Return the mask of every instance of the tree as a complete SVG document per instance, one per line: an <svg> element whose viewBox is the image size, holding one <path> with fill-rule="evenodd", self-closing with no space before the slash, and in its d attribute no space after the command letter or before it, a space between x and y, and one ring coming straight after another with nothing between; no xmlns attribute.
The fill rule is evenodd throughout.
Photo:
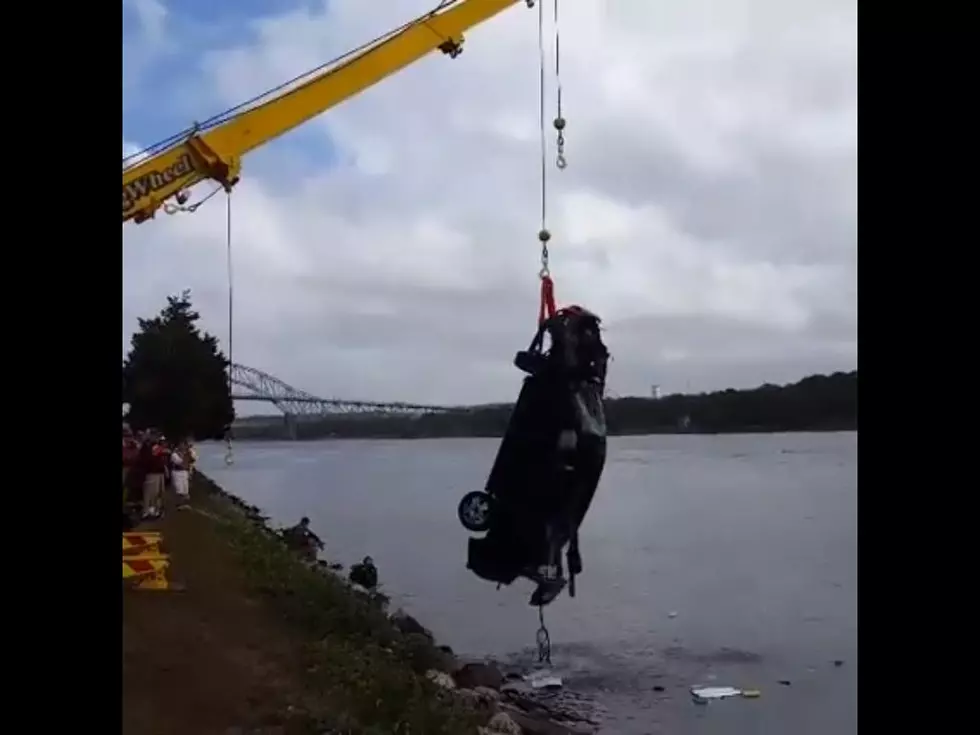
<svg viewBox="0 0 980 735"><path fill-rule="evenodd" d="M123 403L130 403L129 422L135 428L154 427L175 438L189 436L201 439L223 437L234 418L234 409L227 374L229 362L219 349L217 339L210 334L200 332L196 325L200 315L192 309L189 290L168 298L166 307L153 319L139 319L139 331L132 336L131 349L124 361L122 373Z"/></svg>

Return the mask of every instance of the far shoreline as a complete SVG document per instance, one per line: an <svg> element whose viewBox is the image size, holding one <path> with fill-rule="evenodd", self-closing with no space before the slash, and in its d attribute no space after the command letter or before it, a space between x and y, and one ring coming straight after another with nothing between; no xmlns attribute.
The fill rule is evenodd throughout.
<svg viewBox="0 0 980 735"><path fill-rule="evenodd" d="M353 435L311 436L291 438L286 436L258 436L232 437L236 443L308 443L330 441L347 441L358 440L369 441L398 440L413 441L422 440L481 439L501 439L503 434L473 434L418 435L407 436L379 434L375 435ZM768 429L752 427L722 431L680 431L674 430L609 433L610 438L666 436L689 436L693 437L734 435L741 436L766 436L780 434L801 434L816 433L823 434L846 433L858 433L858 426L838 428L811 427L796 429ZM209 440L200 443L205 444L217 444L220 440Z"/></svg>
<svg viewBox="0 0 980 735"><path fill-rule="evenodd" d="M697 394L654 395L650 397L607 397L604 403L608 436L757 434L858 431L857 392L857 370L851 372L809 376L793 384L781 386L766 384L750 390L728 390ZM397 410L336 411L326 404L321 412L240 417L231 425L231 436L235 441L284 439L295 440L355 438L363 439L460 438L500 438L506 432L513 404L499 403L449 409L425 413L412 413ZM277 409L288 410L289 404L286 398L283 404L275 403Z"/></svg>

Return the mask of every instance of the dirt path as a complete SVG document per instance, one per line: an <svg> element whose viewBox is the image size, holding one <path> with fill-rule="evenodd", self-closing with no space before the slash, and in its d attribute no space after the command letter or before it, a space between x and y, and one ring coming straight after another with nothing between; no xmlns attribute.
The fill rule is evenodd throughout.
<svg viewBox="0 0 980 735"><path fill-rule="evenodd" d="M241 575L231 557L231 552L214 533L213 521L193 511L169 510L165 520L139 529L163 531L165 552L171 555L170 579L187 587L181 592L123 591L123 735L207 735L234 732L291 732L295 729L283 725L285 711L302 698L300 680L290 668L291 643L260 606L245 595Z"/></svg>

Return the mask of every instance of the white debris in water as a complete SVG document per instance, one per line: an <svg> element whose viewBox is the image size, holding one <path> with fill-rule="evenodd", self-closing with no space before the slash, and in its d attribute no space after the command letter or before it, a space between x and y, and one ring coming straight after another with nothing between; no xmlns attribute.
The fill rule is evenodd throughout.
<svg viewBox="0 0 980 735"><path fill-rule="evenodd" d="M715 687L693 687L691 690L692 695L699 699L707 700L710 699L720 699L738 696L741 696L742 691L733 687L727 687L717 686Z"/></svg>
<svg viewBox="0 0 980 735"><path fill-rule="evenodd" d="M558 689L563 687L563 681L560 676L554 675L546 671L535 671L525 677L525 680L530 683L533 689Z"/></svg>

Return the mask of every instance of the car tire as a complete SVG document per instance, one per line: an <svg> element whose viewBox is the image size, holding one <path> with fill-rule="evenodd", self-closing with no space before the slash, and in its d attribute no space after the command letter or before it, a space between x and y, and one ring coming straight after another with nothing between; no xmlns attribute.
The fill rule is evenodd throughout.
<svg viewBox="0 0 980 735"><path fill-rule="evenodd" d="M485 532L490 528L493 509L493 498L485 492L479 491L472 491L463 496L458 507L458 517L462 525L471 532Z"/></svg>

